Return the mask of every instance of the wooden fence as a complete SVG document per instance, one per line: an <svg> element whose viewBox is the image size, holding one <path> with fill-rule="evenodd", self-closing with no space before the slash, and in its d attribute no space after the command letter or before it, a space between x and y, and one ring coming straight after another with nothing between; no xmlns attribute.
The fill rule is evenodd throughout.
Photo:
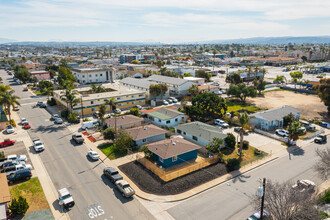
<svg viewBox="0 0 330 220"><path fill-rule="evenodd" d="M214 157L206 158L202 158L200 157L195 160L187 161L188 164L186 165L179 164L172 167L166 169L162 169L160 168L149 160L143 157L136 160L164 181L167 182L169 181L198 170L218 162L219 159L217 155L212 156Z"/></svg>

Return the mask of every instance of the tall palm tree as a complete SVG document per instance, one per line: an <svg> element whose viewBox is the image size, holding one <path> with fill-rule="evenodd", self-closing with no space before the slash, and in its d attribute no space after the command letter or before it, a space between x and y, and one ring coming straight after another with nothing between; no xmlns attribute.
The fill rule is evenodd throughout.
<svg viewBox="0 0 330 220"><path fill-rule="evenodd" d="M9 117L10 124L12 123L11 120L11 112L10 107L12 106L14 109L16 105L19 105L20 107L20 103L17 101L21 98L13 94L16 92L13 90L8 90L0 94L0 105L4 105L8 113Z"/></svg>
<svg viewBox="0 0 330 220"><path fill-rule="evenodd" d="M115 103L115 99L113 98L108 99L104 100L106 105L109 105L109 114L111 111L112 109L112 111L116 109L116 107L117 103Z"/></svg>
<svg viewBox="0 0 330 220"><path fill-rule="evenodd" d="M9 90L11 90L11 87L8 85L0 84L0 92L1 94Z"/></svg>
<svg viewBox="0 0 330 220"><path fill-rule="evenodd" d="M244 135L244 131L248 129L250 129L249 124L250 118L246 112L242 113L237 113L236 115L238 118L240 125L241 126L239 131L240 135L240 145L239 154L239 158L241 161L242 154L242 150Z"/></svg>
<svg viewBox="0 0 330 220"><path fill-rule="evenodd" d="M72 112L72 109L73 105L81 101L80 100L79 98L76 98L76 95L79 93L75 90L73 90L69 88L70 89L67 89L61 92L61 97L60 95L61 100L65 101L67 104L67 109L69 112L69 105L71 109L70 112Z"/></svg>

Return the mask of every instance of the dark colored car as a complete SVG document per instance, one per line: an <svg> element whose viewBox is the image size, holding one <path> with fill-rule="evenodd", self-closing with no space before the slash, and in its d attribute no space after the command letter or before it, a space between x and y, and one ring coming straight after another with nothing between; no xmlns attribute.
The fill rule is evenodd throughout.
<svg viewBox="0 0 330 220"><path fill-rule="evenodd" d="M46 104L42 103L38 106L41 108L47 108Z"/></svg>
<svg viewBox="0 0 330 220"><path fill-rule="evenodd" d="M106 176L114 183L119 180L122 180L123 178L115 168L110 167L106 167L105 169L104 167L103 174Z"/></svg>
<svg viewBox="0 0 330 220"><path fill-rule="evenodd" d="M30 170L28 169L22 169L24 170L19 170L16 172L8 176L7 177L8 182L11 183L21 180L26 179L24 180L29 180L32 176L32 174Z"/></svg>
<svg viewBox="0 0 330 220"><path fill-rule="evenodd" d="M84 141L84 139L81 134L75 134L73 135L72 136L72 140L73 140L78 144L82 144Z"/></svg>

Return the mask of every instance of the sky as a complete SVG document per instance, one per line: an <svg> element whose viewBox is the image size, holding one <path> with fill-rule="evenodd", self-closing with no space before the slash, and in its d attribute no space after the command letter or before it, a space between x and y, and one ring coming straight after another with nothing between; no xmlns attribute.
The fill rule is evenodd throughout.
<svg viewBox="0 0 330 220"><path fill-rule="evenodd" d="M46 0L0 0L0 38L7 38L19 41L92 41L141 42L153 42L174 43L257 37L302 36L319 36L330 35L330 0L160 0Z"/></svg>

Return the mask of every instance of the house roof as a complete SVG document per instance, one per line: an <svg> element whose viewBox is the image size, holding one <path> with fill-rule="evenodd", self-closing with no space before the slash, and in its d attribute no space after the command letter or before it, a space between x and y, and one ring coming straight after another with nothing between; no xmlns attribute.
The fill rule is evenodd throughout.
<svg viewBox="0 0 330 220"><path fill-rule="evenodd" d="M170 158L174 156L176 156L195 150L200 149L201 147L193 143L181 138L174 138L172 139L168 139L160 141L153 143L147 144L148 149L153 153L159 156L164 159Z"/></svg>
<svg viewBox="0 0 330 220"><path fill-rule="evenodd" d="M131 136L133 140L138 140L146 138L151 137L158 135L167 133L167 131L154 125L150 124L150 125L141 126L139 127L128 129L126 129L127 133Z"/></svg>
<svg viewBox="0 0 330 220"><path fill-rule="evenodd" d="M149 81L154 81L167 84L180 85L184 84L184 83L188 82L187 80L178 78L165 76L159 75L152 75L146 79Z"/></svg>
<svg viewBox="0 0 330 220"><path fill-rule="evenodd" d="M118 128L123 125L125 125L132 124L142 122L144 121L144 119L137 117L133 115L123 115L125 116L117 117L115 120L115 117L109 118L105 120L108 126L113 127L115 126L115 122Z"/></svg>
<svg viewBox="0 0 330 220"><path fill-rule="evenodd" d="M194 136L202 138L208 141L212 141L214 137L216 137L222 139L226 137L227 135L222 133L222 131L218 128L201 122L197 121L188 123L184 124L181 124L175 127L176 129L180 129L181 131L185 131L185 132Z"/></svg>
<svg viewBox="0 0 330 220"><path fill-rule="evenodd" d="M3 122L8 122L8 119L4 111L2 106L0 106L0 123Z"/></svg>
<svg viewBox="0 0 330 220"><path fill-rule="evenodd" d="M149 89L151 84L156 84L158 83L154 83L145 79L138 79L131 77L127 77L123 79L119 82L123 84L128 84L132 86L141 87L145 89Z"/></svg>
<svg viewBox="0 0 330 220"><path fill-rule="evenodd" d="M162 120L166 120L174 118L180 115L184 115L185 114L176 110L165 108L161 108L157 110L152 112L148 113L148 115Z"/></svg>
<svg viewBox="0 0 330 220"><path fill-rule="evenodd" d="M6 173L0 173L0 204L2 203L6 203L10 202L11 198L9 189L8 184Z"/></svg>
<svg viewBox="0 0 330 220"><path fill-rule="evenodd" d="M299 110L291 106L287 105L276 108L275 108L252 114L251 116L264 119L270 121L283 119L283 117L291 113L294 115L301 112Z"/></svg>

